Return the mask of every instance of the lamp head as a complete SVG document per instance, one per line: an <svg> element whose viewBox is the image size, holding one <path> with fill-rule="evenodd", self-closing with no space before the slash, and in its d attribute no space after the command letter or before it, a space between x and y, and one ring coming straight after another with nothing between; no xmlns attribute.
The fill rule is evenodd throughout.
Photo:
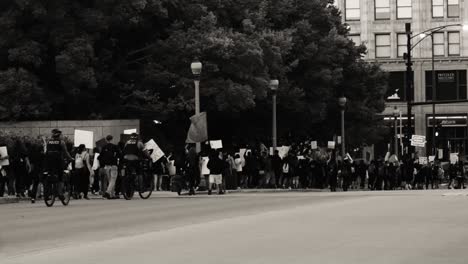
<svg viewBox="0 0 468 264"><path fill-rule="evenodd" d="M339 106L343 108L345 107L347 102L347 98L343 96L338 99Z"/></svg>
<svg viewBox="0 0 468 264"><path fill-rule="evenodd" d="M196 61L191 64L191 68L193 75L198 76L201 74L202 70L202 63L198 61Z"/></svg>
<svg viewBox="0 0 468 264"><path fill-rule="evenodd" d="M272 80L271 80L269 84L271 90L273 91L277 91L279 85L279 81L276 79Z"/></svg>

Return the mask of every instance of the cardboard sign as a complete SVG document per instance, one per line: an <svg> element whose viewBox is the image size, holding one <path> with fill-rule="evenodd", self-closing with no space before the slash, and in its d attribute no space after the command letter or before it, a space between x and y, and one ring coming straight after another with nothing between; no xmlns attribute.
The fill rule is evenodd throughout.
<svg viewBox="0 0 468 264"><path fill-rule="evenodd" d="M427 165L428 163L428 158L426 157L419 157L419 164L423 165Z"/></svg>
<svg viewBox="0 0 468 264"><path fill-rule="evenodd" d="M152 139L146 143L145 146L144 150L153 150L151 154L151 158L153 162L155 162L157 161L165 155L164 153L159 147L153 139Z"/></svg>
<svg viewBox="0 0 468 264"><path fill-rule="evenodd" d="M411 139L411 146L421 147L425 147L426 141L426 137L421 135L413 135Z"/></svg>
<svg viewBox="0 0 468 264"><path fill-rule="evenodd" d="M101 153L95 153L93 163L92 170L97 170L100 166L100 164L98 158L100 154Z"/></svg>
<svg viewBox="0 0 468 264"><path fill-rule="evenodd" d="M222 141L223 140L213 140L215 141L210 141L210 147L213 149L221 149L223 148Z"/></svg>
<svg viewBox="0 0 468 264"><path fill-rule="evenodd" d="M126 135L130 135L134 133L137 133L137 129L135 128L136 129L132 129L124 130L124 134Z"/></svg>
<svg viewBox="0 0 468 264"><path fill-rule="evenodd" d="M202 175L209 175L210 173L210 171L207 166L209 159L209 157L202 157L202 167L201 171Z"/></svg>
<svg viewBox="0 0 468 264"><path fill-rule="evenodd" d="M311 144L311 149L314 150L318 148L318 146L317 141L312 141Z"/></svg>
<svg viewBox="0 0 468 264"><path fill-rule="evenodd" d="M85 145L87 149L93 149L94 145L94 132L90 131L80 130L75 130L74 137L74 146L77 147L82 144L84 144Z"/></svg>
<svg viewBox="0 0 468 264"><path fill-rule="evenodd" d="M328 148L331 149L335 149L335 142L333 141L328 141Z"/></svg>
<svg viewBox="0 0 468 264"><path fill-rule="evenodd" d="M283 146L279 148L278 147L279 155L281 158L285 158L288 154L290 149L290 146Z"/></svg>
<svg viewBox="0 0 468 264"><path fill-rule="evenodd" d="M456 164L458 161L458 153L450 153L450 163L452 164Z"/></svg>
<svg viewBox="0 0 468 264"><path fill-rule="evenodd" d="M0 157L7 157L8 155L7 147L3 146L4 147L0 147ZM9 159L3 159L5 160L0 160L0 166L8 166L9 164Z"/></svg>

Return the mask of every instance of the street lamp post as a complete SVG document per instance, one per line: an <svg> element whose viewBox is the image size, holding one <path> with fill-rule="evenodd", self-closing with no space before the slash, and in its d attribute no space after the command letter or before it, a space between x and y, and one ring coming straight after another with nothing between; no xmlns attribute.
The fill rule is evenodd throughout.
<svg viewBox="0 0 468 264"><path fill-rule="evenodd" d="M398 127L397 119L400 114L400 112L395 105L393 113L394 119L394 152L397 157L398 157L398 152L399 154L398 147L398 134L397 125Z"/></svg>
<svg viewBox="0 0 468 264"><path fill-rule="evenodd" d="M198 61L196 61L191 64L191 69L194 76L195 92L195 113L196 115L200 114L200 96L199 91L200 77L202 70L202 63ZM201 146L200 142L196 142L196 150L198 154L201 150Z"/></svg>
<svg viewBox="0 0 468 264"><path fill-rule="evenodd" d="M276 101L277 91L279 85L279 81L276 79L270 81L270 88L272 92L272 140L273 151L274 153L277 149L277 105Z"/></svg>
<svg viewBox="0 0 468 264"><path fill-rule="evenodd" d="M468 25L460 24L452 24L431 28L413 36L411 30L411 23L405 23L405 29L407 37L407 53L404 54L404 58L406 61L407 70L406 68L406 86L407 114L408 118L407 127L407 136L406 140L408 153L408 156L411 157L411 151L412 151L410 143L412 131L412 120L411 116L412 104L410 100L411 94L411 88L413 80L412 75L412 69L411 50L415 47L429 35L431 36L432 42L432 79L433 85L432 89L433 125L433 134L432 147L434 155L435 153L435 103L436 86L434 66L434 53L433 34L442 30L446 28L455 26L462 27L464 31L468 31ZM420 40L415 44L411 46L411 40L417 36L422 36L421 40Z"/></svg>
<svg viewBox="0 0 468 264"><path fill-rule="evenodd" d="M341 140L342 160L344 163L344 158L346 154L345 149L345 106L346 108L347 98L344 96L343 96L338 99L338 102L341 109Z"/></svg>

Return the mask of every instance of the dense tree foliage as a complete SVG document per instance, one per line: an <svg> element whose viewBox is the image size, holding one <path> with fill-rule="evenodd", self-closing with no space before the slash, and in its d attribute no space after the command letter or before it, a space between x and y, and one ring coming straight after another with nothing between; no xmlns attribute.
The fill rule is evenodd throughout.
<svg viewBox="0 0 468 264"><path fill-rule="evenodd" d="M201 82L202 110L209 111L210 134L217 138L221 135L246 139L269 134L271 106L268 83L271 78L279 79L278 104L280 136L309 136L325 140L337 133L339 112L337 97L343 94L350 99L347 108L348 130L354 143L378 140L379 122L375 115L383 110L387 76L377 66L366 63L361 58L366 51L364 46L356 46L347 36L348 30L342 22L340 12L327 0L144 0L2 0L0 4L0 118L4 120L43 119L113 118L157 118L167 122L171 129L185 130L188 118L193 112L193 83L189 65L196 57L204 64Z"/></svg>

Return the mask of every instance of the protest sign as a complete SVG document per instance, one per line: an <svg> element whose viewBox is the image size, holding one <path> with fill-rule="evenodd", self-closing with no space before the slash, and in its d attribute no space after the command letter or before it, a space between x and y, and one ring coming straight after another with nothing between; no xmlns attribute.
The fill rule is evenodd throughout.
<svg viewBox="0 0 468 264"><path fill-rule="evenodd" d="M239 152L240 157L243 165L244 163L245 165L245 160L244 156L247 150L248 149L242 148L241 148Z"/></svg>
<svg viewBox="0 0 468 264"><path fill-rule="evenodd" d="M135 128L136 129L132 129L124 130L124 134L129 135L134 134L132 133L137 133L137 129Z"/></svg>
<svg viewBox="0 0 468 264"><path fill-rule="evenodd" d="M7 147L0 147L0 158L3 157L8 157L8 154ZM9 159L7 158L8 159L0 160L0 166L8 166L9 164Z"/></svg>
<svg viewBox="0 0 468 264"><path fill-rule="evenodd" d="M421 147L425 147L426 141L426 137L421 135L412 135L411 142L411 146Z"/></svg>
<svg viewBox="0 0 468 264"><path fill-rule="evenodd" d="M311 144L311 149L312 149L314 150L318 148L317 141L312 141Z"/></svg>
<svg viewBox="0 0 468 264"><path fill-rule="evenodd" d="M429 156L429 162L434 162L435 160L435 156Z"/></svg>
<svg viewBox="0 0 468 264"><path fill-rule="evenodd" d="M95 170L99 169L100 166L98 158L100 154L101 153L95 153L94 155L94 159L92 169L92 170L96 171Z"/></svg>
<svg viewBox="0 0 468 264"><path fill-rule="evenodd" d="M153 139L152 139L146 143L145 146L144 150L152 150L151 157L152 161L155 162L161 158L165 155L164 153L159 147Z"/></svg>
<svg viewBox="0 0 468 264"><path fill-rule="evenodd" d="M458 153L450 153L450 163L452 164L456 164L458 161Z"/></svg>
<svg viewBox="0 0 468 264"><path fill-rule="evenodd" d="M335 142L333 141L328 141L328 148L331 149L335 149Z"/></svg>
<svg viewBox="0 0 468 264"><path fill-rule="evenodd" d="M202 157L202 169L201 171L202 175L209 175L210 173L210 171L207 166L209 159L209 157Z"/></svg>
<svg viewBox="0 0 468 264"><path fill-rule="evenodd" d="M77 147L82 144L84 144L85 145L87 149L93 149L94 145L94 132L90 131L80 130L75 130L74 137L74 146Z"/></svg>
<svg viewBox="0 0 468 264"><path fill-rule="evenodd" d="M290 148L289 146L283 146L278 148L279 156L282 158L286 157L288 155Z"/></svg>
<svg viewBox="0 0 468 264"><path fill-rule="evenodd" d="M419 164L423 165L427 165L428 163L428 158L426 157L419 157Z"/></svg>
<svg viewBox="0 0 468 264"><path fill-rule="evenodd" d="M210 147L213 149L221 149L223 148L222 141L223 140L212 140L214 141L210 141Z"/></svg>
<svg viewBox="0 0 468 264"><path fill-rule="evenodd" d="M438 149L438 157L439 161L441 159L443 159L443 149Z"/></svg>

